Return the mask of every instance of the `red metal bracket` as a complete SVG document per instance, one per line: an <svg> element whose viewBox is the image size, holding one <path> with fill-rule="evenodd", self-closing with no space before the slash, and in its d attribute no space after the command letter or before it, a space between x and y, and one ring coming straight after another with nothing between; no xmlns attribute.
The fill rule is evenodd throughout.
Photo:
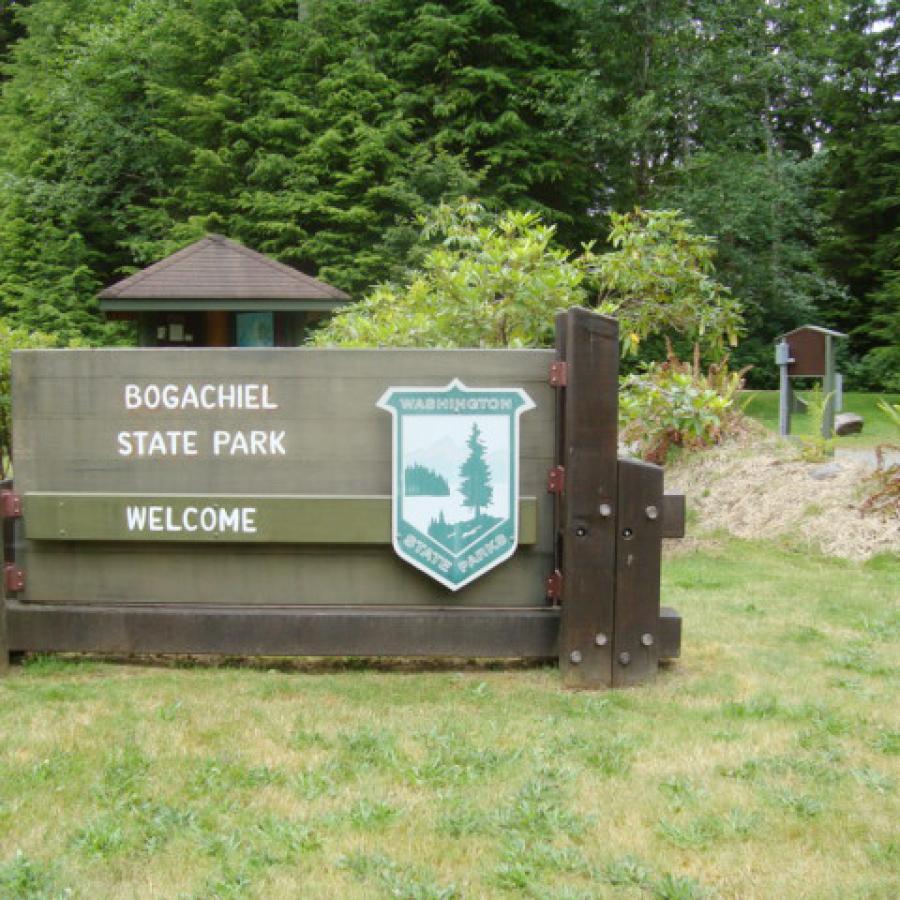
<svg viewBox="0 0 900 900"><path fill-rule="evenodd" d="M549 378L549 382L552 387L563 387L567 386L568 365L566 361L556 361L550 364Z"/></svg>
<svg viewBox="0 0 900 900"><path fill-rule="evenodd" d="M556 604L560 603L562 598L563 582L563 577L561 572L557 569L547 578L546 587L547 596Z"/></svg>
<svg viewBox="0 0 900 900"><path fill-rule="evenodd" d="M25 586L25 571L12 563L7 563L4 568L4 583L6 591L11 592L20 592L24 590Z"/></svg>
<svg viewBox="0 0 900 900"><path fill-rule="evenodd" d="M22 516L22 497L11 490L5 489L0 492L0 517L7 518L18 518Z"/></svg>
<svg viewBox="0 0 900 900"><path fill-rule="evenodd" d="M558 465L549 470L547 480L547 492L554 494L562 494L565 486L565 471L564 467Z"/></svg>

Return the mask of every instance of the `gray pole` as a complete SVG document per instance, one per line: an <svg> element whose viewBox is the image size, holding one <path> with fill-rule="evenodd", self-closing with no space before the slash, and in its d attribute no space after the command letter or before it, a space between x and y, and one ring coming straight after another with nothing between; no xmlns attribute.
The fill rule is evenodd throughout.
<svg viewBox="0 0 900 900"><path fill-rule="evenodd" d="M782 339L775 347L776 363L779 367L780 380L779 401L779 435L785 437L790 434L791 422L791 389L788 368L790 361L790 349L788 343Z"/></svg>
<svg viewBox="0 0 900 900"><path fill-rule="evenodd" d="M823 387L823 392L825 396L825 402L822 426L822 436L827 439L833 437L835 410L835 391L836 387L833 337L829 333L826 337L825 352L825 373Z"/></svg>

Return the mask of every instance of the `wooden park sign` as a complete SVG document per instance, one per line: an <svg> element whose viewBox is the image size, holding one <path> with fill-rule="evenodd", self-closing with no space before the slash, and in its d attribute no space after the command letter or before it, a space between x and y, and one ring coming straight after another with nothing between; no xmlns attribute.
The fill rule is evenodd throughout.
<svg viewBox="0 0 900 900"><path fill-rule="evenodd" d="M0 611L0 666L12 651L59 651L391 656L558 657L566 684L579 688L635 683L655 671L659 659L680 653L680 618L658 604L661 538L683 533L683 498L663 496L661 468L617 457L617 329L613 320L576 308L557 319L557 350L408 350L206 349L21 351L13 355L14 484L2 494L6 542L5 594Z"/></svg>

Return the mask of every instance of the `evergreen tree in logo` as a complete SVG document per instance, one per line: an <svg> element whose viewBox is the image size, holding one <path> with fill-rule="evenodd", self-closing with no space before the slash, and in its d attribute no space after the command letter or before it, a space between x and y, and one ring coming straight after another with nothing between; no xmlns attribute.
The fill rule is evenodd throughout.
<svg viewBox="0 0 900 900"><path fill-rule="evenodd" d="M459 473L462 480L459 489L464 498L464 505L474 510L473 521L477 521L481 515L481 510L490 505L493 495L493 488L491 484L491 472L485 460L486 447L481 440L481 433L477 423L473 423L472 430L467 442L470 453L468 457L461 467Z"/></svg>

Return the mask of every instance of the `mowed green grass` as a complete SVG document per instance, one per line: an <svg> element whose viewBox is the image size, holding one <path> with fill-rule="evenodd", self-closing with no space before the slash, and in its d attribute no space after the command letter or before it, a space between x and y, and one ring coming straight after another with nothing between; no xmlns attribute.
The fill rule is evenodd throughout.
<svg viewBox="0 0 900 900"><path fill-rule="evenodd" d="M39 658L0 681L0 897L592 898L597 897L894 898L900 895L897 785L900 744L897 697L898 559L884 556L864 565L788 552L772 545L724 540L665 562L664 597L684 614L684 656L647 686L616 692L564 692L555 667L413 671L346 664L303 671L229 668L159 668Z"/></svg>
<svg viewBox="0 0 900 900"><path fill-rule="evenodd" d="M885 443L898 443L897 429L877 406L880 400L900 404L900 394L877 394L857 392L848 392L844 394L843 411L855 413L863 417L864 425L862 433L837 438L837 447L866 448ZM745 412L773 432L778 433L779 401L779 391L760 391L744 391L741 400L747 403ZM811 415L794 413L792 417L791 425L792 435L811 435L814 430ZM811 392L799 391L800 396L806 396Z"/></svg>

